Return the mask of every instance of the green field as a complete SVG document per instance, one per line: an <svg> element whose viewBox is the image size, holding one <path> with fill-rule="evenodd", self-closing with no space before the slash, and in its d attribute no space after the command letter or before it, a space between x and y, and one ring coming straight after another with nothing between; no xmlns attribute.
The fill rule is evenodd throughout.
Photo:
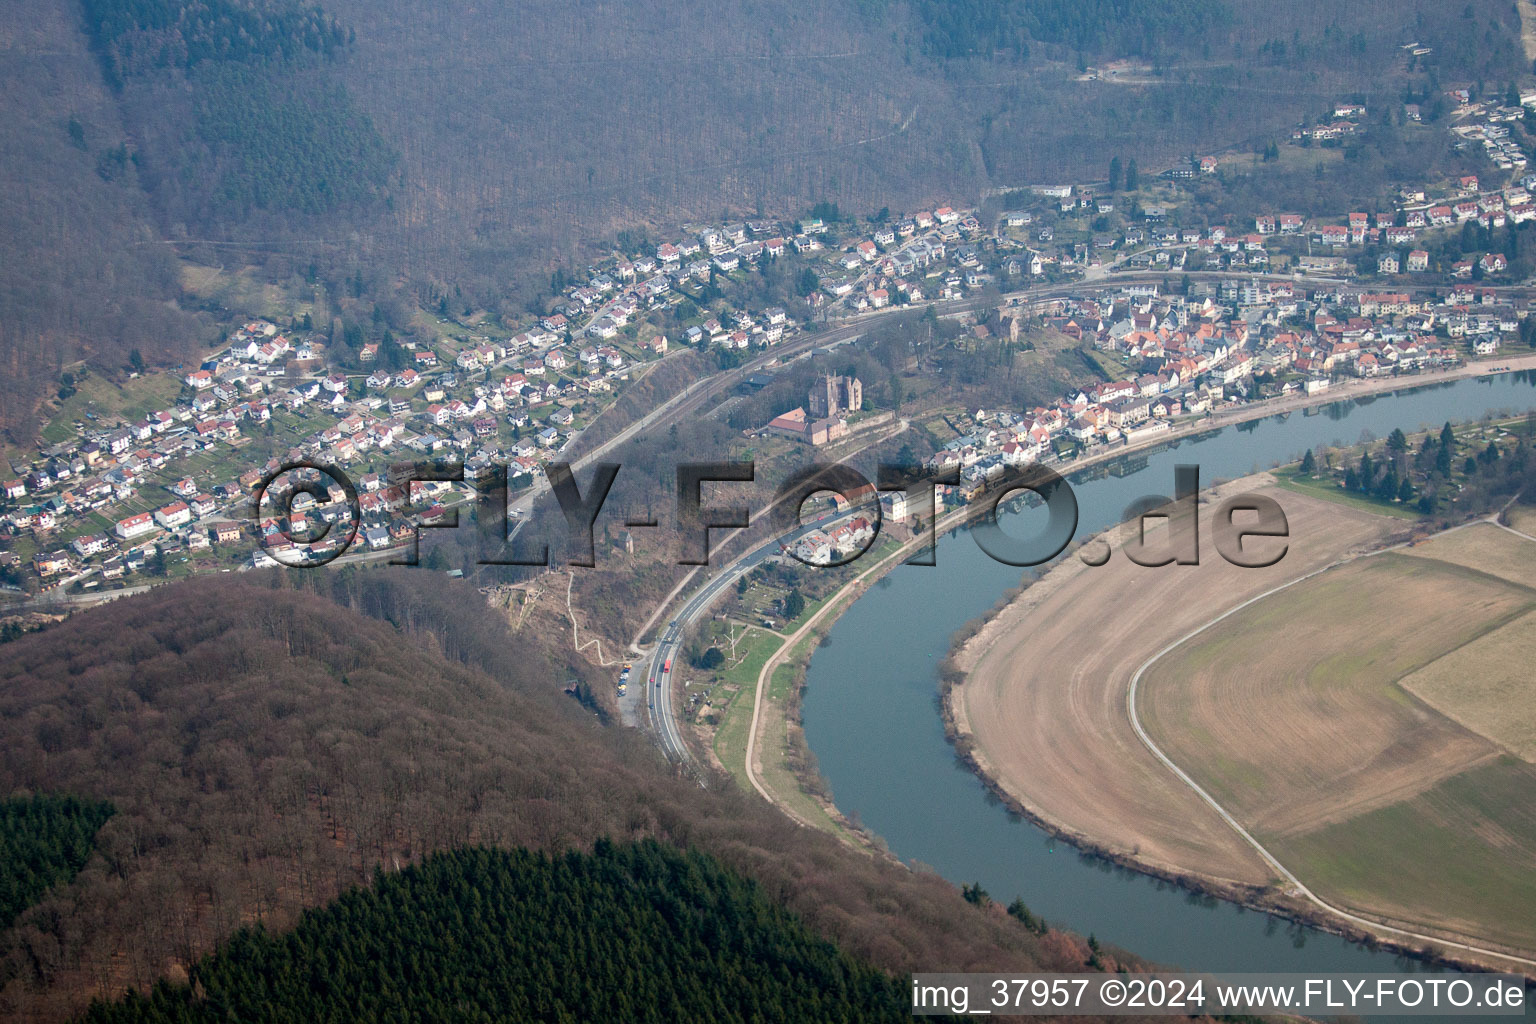
<svg viewBox="0 0 1536 1024"><path fill-rule="evenodd" d="M817 637L810 636L798 643L789 653L785 661L776 667L769 681L758 741L759 758L762 766L761 780L766 788L797 817L815 826L848 838L849 834L839 821L835 820L818 800L804 790L789 758L789 731L791 727L788 705Z"/></svg>
<svg viewBox="0 0 1536 1024"><path fill-rule="evenodd" d="M76 435L75 421L90 422L86 417L87 412L94 415L100 426L119 420L136 421L155 411L170 408L181 389L180 381L168 373L148 374L117 384L93 373L77 383L76 393L63 401L41 433L42 440L51 444L66 440Z"/></svg>
<svg viewBox="0 0 1536 1024"><path fill-rule="evenodd" d="M1403 682L1444 662L1462 673L1503 670L1490 661L1488 640L1536 609L1536 589L1446 557L1472 558L1523 541L1489 527L1486 534L1456 530L1408 552L1389 552L1353 561L1267 597L1212 626L1149 668L1138 705L1146 727L1160 747L1322 898L1375 918L1527 951L1536 948L1536 767L1508 755L1496 740L1462 725L1498 717L1511 699L1510 687L1457 687L1438 711L1406 690Z"/></svg>
<svg viewBox="0 0 1536 1024"><path fill-rule="evenodd" d="M1416 520L1422 518L1413 505L1379 500L1371 497L1349 492L1331 480L1302 475L1295 466L1274 470L1273 475L1281 486L1291 491L1326 500L1360 510L1407 520Z"/></svg>
<svg viewBox="0 0 1536 1024"><path fill-rule="evenodd" d="M789 758L789 707L802 667L818 638L815 633L800 640L768 678L757 745L761 783L799 819L851 839L843 825L832 817L816 798L805 792ZM753 788L746 771L746 750L760 675L768 659L785 643L785 637L818 612L830 598L831 594L808 604L800 616L780 633L751 627L754 637L739 650L739 659L718 670L712 689L717 704L727 692L730 700L723 709L711 743L716 757L745 792Z"/></svg>
<svg viewBox="0 0 1536 1024"><path fill-rule="evenodd" d="M770 632L758 630L739 662L718 674L720 683L737 687L715 732L713 744L716 756L744 789L751 788L745 770L745 753L748 731L751 720L758 676L767 660L783 642L782 637Z"/></svg>
<svg viewBox="0 0 1536 1024"><path fill-rule="evenodd" d="M314 323L322 325L327 322L328 306L323 303L324 287L299 284L292 289L265 280L255 267L239 267L235 269L216 268L185 260L181 264L179 277L183 289L191 299L227 309L244 311L247 319L262 318L278 324L311 313Z"/></svg>
<svg viewBox="0 0 1536 1024"><path fill-rule="evenodd" d="M1305 867L1304 880L1320 894L1367 913L1396 917L1404 906L1414 908L1411 919L1525 950L1536 948L1536 775L1536 768L1509 756L1461 773L1414 797L1323 829L1297 837L1264 838L1283 863Z"/></svg>

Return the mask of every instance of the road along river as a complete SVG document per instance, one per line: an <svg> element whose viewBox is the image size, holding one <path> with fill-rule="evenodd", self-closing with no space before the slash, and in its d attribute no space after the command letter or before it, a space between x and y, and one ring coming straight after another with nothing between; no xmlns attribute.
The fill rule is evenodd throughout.
<svg viewBox="0 0 1536 1024"><path fill-rule="evenodd" d="M1018 894L1039 914L1083 934L1089 933L1158 962L1211 971L1394 971L1414 963L1329 934L1193 893L1080 854L1031 824L1012 818L957 759L946 741L938 707L938 668L954 632L987 610L1020 579L1021 570L991 561L961 529L940 538L936 567L899 566L851 606L837 621L809 664L803 710L806 738L841 810L885 839L894 855L930 866L956 884L977 882L1004 903ZM1144 455L1144 469L1073 483L1080 510L1079 539L1111 526L1133 500L1147 494L1172 494L1175 464L1199 464L1203 486L1297 459L1306 448L1357 442L1365 431L1382 438L1394 428L1413 429L1536 409L1536 374L1518 373L1471 379L1372 396L1245 424ZM1025 536L1043 524L1043 515L1010 531Z"/></svg>

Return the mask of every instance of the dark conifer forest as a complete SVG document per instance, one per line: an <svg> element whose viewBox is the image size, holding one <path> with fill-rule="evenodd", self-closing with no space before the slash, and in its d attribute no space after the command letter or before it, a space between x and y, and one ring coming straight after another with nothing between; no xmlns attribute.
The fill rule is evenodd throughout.
<svg viewBox="0 0 1536 1024"><path fill-rule="evenodd" d="M54 885L70 881L85 864L93 850L95 833L113 812L110 803L88 802L65 796L14 797L0 802L0 929L8 928L20 913Z"/></svg>
<svg viewBox="0 0 1536 1024"><path fill-rule="evenodd" d="M108 85L119 95L147 145L135 153L147 189L163 217L195 225L202 232L231 228L260 211L282 217L290 225L347 209L359 214L380 197L397 158L331 68L348 44L350 31L318 7L285 0L255 4L177 0L82 0L84 27Z"/></svg>
<svg viewBox="0 0 1536 1024"><path fill-rule="evenodd" d="M1198 48L1231 26L1232 12L1223 0L1105 0L1038 2L983 0L924 0L917 6L925 26L924 44L927 51L942 58L1001 54L1019 58L1028 56L1030 42L1059 44L1087 54L1113 53L1147 56Z"/></svg>
<svg viewBox="0 0 1536 1024"><path fill-rule="evenodd" d="M905 982L856 961L815 935L751 883L702 854L685 854L655 841L618 845L600 841L592 852L549 857L525 850L462 849L430 857L309 913L287 934L244 929L218 952L195 965L186 984L158 984L150 994L94 1006L84 1019L91 1024L318 1021L623 1021L627 1024L744 1021L895 1022L911 1018Z"/></svg>

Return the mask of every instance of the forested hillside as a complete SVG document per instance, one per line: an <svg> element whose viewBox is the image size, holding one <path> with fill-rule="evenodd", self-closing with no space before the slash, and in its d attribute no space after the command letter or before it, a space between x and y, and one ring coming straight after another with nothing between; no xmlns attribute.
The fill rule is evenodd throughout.
<svg viewBox="0 0 1536 1024"><path fill-rule="evenodd" d="M375 864L392 871L435 851L473 843L556 851L590 848L597 839L659 839L709 852L806 920L817 933L886 970L1070 967L1089 955L1081 942L1053 931L1043 937L968 905L947 882L848 850L828 836L807 833L752 796L678 777L641 736L600 727L589 711L559 692L567 680L535 650L456 606L479 595L422 569L326 580L358 607L398 624L363 617L318 596L281 588L284 577L186 582L114 602L8 644L0 676L0 791L64 792L112 803L116 811L96 835L97 852L71 884L52 890L0 938L0 1019L59 1020L95 997L185 971L246 923L284 931L300 914L371 878Z"/></svg>
<svg viewBox="0 0 1536 1024"><path fill-rule="evenodd" d="M175 361L185 356L208 327L172 305L178 291L172 252L159 241L131 154L118 105L108 92L79 28L79 11L73 2L51 1L13 6L13 15L0 21L0 192L0 237L5 240L0 266L0 428L29 441L37 403L58 389L62 365L87 356L100 367L117 370L137 347L149 358Z"/></svg>
<svg viewBox="0 0 1536 1024"><path fill-rule="evenodd" d="M323 231L340 225L323 217L346 212L356 223L382 194L397 157L332 72L332 64L346 48L351 32L321 8L294 0L267 0L254 4L214 0L82 0L84 27L108 85L120 98L138 145L134 156L164 228L247 237L251 228L287 233L297 228Z"/></svg>
<svg viewBox="0 0 1536 1024"><path fill-rule="evenodd" d="M971 201L986 187L1099 176L1108 162L1107 139L1147 170L1283 131L1316 107L1357 91L1396 90L1403 63L1398 44L1417 35L1421 18L1479 37L1508 20L1509 10L1491 0L1474 4L1474 19L1444 20L1429 0L1328 5L1291 0L1278 6L1246 0L1163 0L1150 4L839 0L811 6L783 0L717 5L703 18L685 4L594 7L536 0L495 8L453 0L426 11L358 0L329 0L358 36L341 70L402 154L403 185L369 245L375 258L409 261L411 273L451 280L481 302L497 298L508 267L523 255L574 263L586 245L625 229L731 215L793 214L823 200L846 210L910 209L941 199ZM1128 84L1079 81L1079 63L1133 55L1157 66ZM1289 47L1282 62L1260 49L1279 33ZM507 249L507 239L525 240L532 250Z"/></svg>
<svg viewBox="0 0 1536 1024"><path fill-rule="evenodd" d="M36 403L56 388L61 366L82 355L115 373L135 347L149 363L176 363L215 334L177 308L177 258L191 254L218 269L253 263L277 281L308 275L367 282L368 297L401 309L448 291L490 311L522 310L556 268L577 268L622 230L637 238L700 218L796 215L822 201L852 212L974 202L987 188L1100 177L1113 154L1155 171L1196 153L1259 145L1341 97L1386 98L1465 81L1509 82L1530 71L1520 53L1518 16L1506 0L1365 0L1340 6L1307 0L851 0L597 5L538 0L489 5L463 0L424 5L388 0L43 0L5 28L0 70L9 87L0 119L9 257L0 271L0 427L29 442ZM1137 66L1113 82L1083 71L1119 57ZM1411 41L1432 50L1409 70L1400 46Z"/></svg>
<svg viewBox="0 0 1536 1024"><path fill-rule="evenodd" d="M474 848L440 854L346 894L326 909L311 912L287 935L248 929L191 970L189 984L158 986L148 999L136 995L111 1006L96 1005L84 1019L91 1024L298 1021L466 1020L675 1022L767 1020L833 1022L908 1021L910 999L902 982L846 956L765 897L760 888L708 858L649 841L625 846L600 841L591 854L569 853L553 859L524 850L508 852Z"/></svg>

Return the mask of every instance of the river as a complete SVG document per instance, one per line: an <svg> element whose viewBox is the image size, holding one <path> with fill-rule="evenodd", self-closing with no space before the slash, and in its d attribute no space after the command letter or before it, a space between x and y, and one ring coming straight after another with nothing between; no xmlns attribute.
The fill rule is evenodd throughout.
<svg viewBox="0 0 1536 1024"><path fill-rule="evenodd" d="M1179 888L1086 856L1005 810L955 758L945 738L938 708L937 669L955 631L985 611L1021 579L1021 570L994 562L960 529L940 538L935 567L899 566L841 615L809 665L803 711L806 736L841 810L885 839L894 855L930 866L955 884L977 882L1003 903L1020 895L1034 911L1051 921L1162 963L1212 971L1387 971L1418 968L1417 962ZM1297 459L1306 448L1358 442L1365 431L1382 438L1397 426L1408 431L1536 408L1536 375L1522 373L1470 379L1367 397L1240 425L1150 453L1139 471L1073 483L1080 509L1079 538L1114 524L1133 499L1148 493L1172 494L1174 464L1199 464L1202 487ZM1016 524L1009 531L1026 537L1032 528Z"/></svg>

